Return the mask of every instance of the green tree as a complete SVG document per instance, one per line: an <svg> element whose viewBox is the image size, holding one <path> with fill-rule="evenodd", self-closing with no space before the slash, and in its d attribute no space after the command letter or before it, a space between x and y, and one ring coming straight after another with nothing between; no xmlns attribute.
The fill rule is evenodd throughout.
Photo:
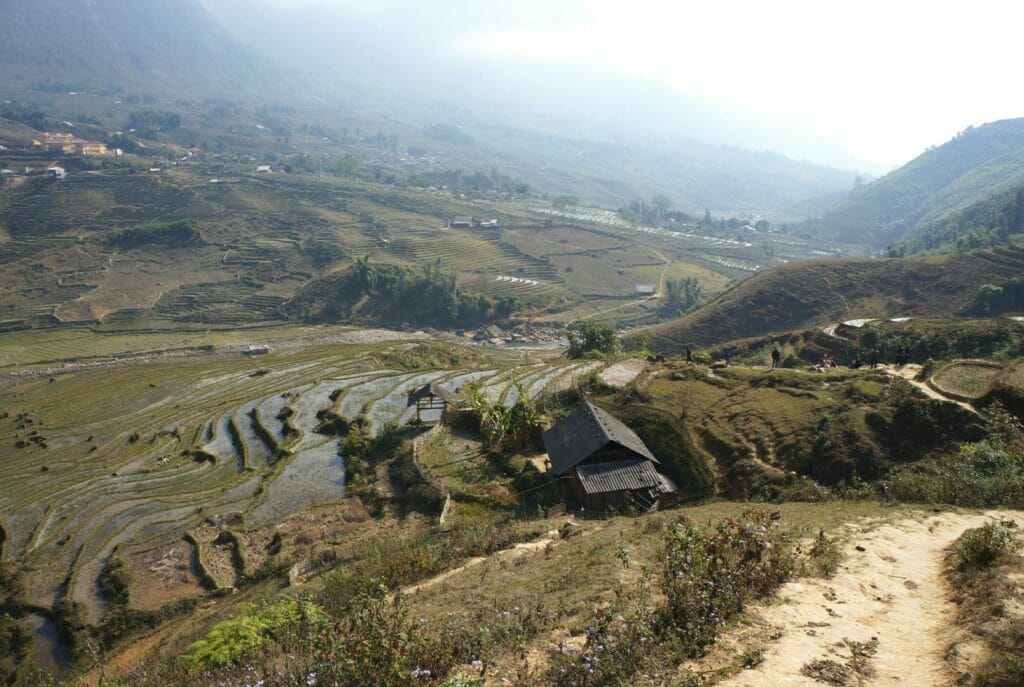
<svg viewBox="0 0 1024 687"><path fill-rule="evenodd" d="M335 174L344 177L352 177L357 173L361 163L360 158L353 154L347 154L336 162L335 169Z"/></svg>
<svg viewBox="0 0 1024 687"><path fill-rule="evenodd" d="M663 218L671 208L673 203L671 199L663 194L657 194L652 198L651 202L657 211L659 219Z"/></svg>
<svg viewBox="0 0 1024 687"><path fill-rule="evenodd" d="M554 208L562 212L570 212L580 205L580 201L578 197L570 195L556 196L552 201Z"/></svg>
<svg viewBox="0 0 1024 687"><path fill-rule="evenodd" d="M681 280L669 280L666 285L667 289L667 296L663 307L669 316L673 316L688 311L696 305L702 293L702 287L696 277L688 277Z"/></svg>
<svg viewBox="0 0 1024 687"><path fill-rule="evenodd" d="M580 358L592 354L610 354L615 352L620 348L617 333L613 325L584 319L569 326L567 334L569 342L568 357L573 358Z"/></svg>

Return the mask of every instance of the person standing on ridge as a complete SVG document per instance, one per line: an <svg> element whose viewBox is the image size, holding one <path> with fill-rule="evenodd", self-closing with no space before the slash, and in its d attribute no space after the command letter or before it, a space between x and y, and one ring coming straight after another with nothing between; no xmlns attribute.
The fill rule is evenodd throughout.
<svg viewBox="0 0 1024 687"><path fill-rule="evenodd" d="M781 357L781 352L777 346L772 349L771 355L771 369L776 369L779 365Z"/></svg>

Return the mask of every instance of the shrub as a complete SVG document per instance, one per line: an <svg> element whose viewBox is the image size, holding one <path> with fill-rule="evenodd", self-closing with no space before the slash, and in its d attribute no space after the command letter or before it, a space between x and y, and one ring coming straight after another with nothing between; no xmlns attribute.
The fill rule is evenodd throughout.
<svg viewBox="0 0 1024 687"><path fill-rule="evenodd" d="M614 326L606 323L601 323L591 320L583 320L573 323L567 330L569 345L566 355L570 358L581 358L593 355L605 355L613 353L619 350L618 337Z"/></svg>
<svg viewBox="0 0 1024 687"><path fill-rule="evenodd" d="M188 649L187 658L194 665L201 668L219 667L239 663L241 659L270 642L276 634L288 628L303 624L323 624L326 619L319 607L308 602L301 602L294 599L287 599L272 606L250 606L241 616L216 624L204 638L193 643Z"/></svg>
<svg viewBox="0 0 1024 687"><path fill-rule="evenodd" d="M615 602L598 613L587 630L584 646L576 650L564 642L551 650L544 683L565 687L659 683L658 679L642 681L635 679L638 672L675 671L683 658L698 656L704 646L714 641L722 627L751 599L765 595L782 583L793 569L793 560L778 535L773 517L765 511L750 510L740 520L726 519L709 533L682 518L670 527L655 570L644 566L634 586L618 590ZM656 605L655 598L664 597L663 605Z"/></svg>
<svg viewBox="0 0 1024 687"><path fill-rule="evenodd" d="M957 505L972 507L1024 507L1024 468L1019 453L1002 447L992 440L963 445L955 451L898 468L877 485L882 494L901 501Z"/></svg>
<svg viewBox="0 0 1024 687"><path fill-rule="evenodd" d="M995 563L1008 548L1012 540L1012 534L994 521L981 527L968 530L961 536L959 546L960 569L988 567Z"/></svg>
<svg viewBox="0 0 1024 687"><path fill-rule="evenodd" d="M132 249L147 245L158 245L170 247L182 247L201 244L202 239L194 220L183 220L169 223L150 223L111 232L105 237L105 242L108 247L114 247L124 249Z"/></svg>
<svg viewBox="0 0 1024 687"><path fill-rule="evenodd" d="M97 583L102 594L110 603L119 606L125 607L129 604L131 576L119 552L115 549L97 578Z"/></svg>
<svg viewBox="0 0 1024 687"><path fill-rule="evenodd" d="M660 558L661 574L660 580L667 600L661 618L663 632L673 637L687 654L696 655L702 647L714 641L718 632L729 618L741 610L747 600L767 594L784 581L793 570L793 560L779 539L774 522L766 510L749 510L742 519L725 519L710 534L685 520L680 520L670 531Z"/></svg>
<svg viewBox="0 0 1024 687"><path fill-rule="evenodd" d="M483 394L476 388L471 389L471 401L475 412L479 419L479 429L487 445L505 451L539 445L543 423L534 403L527 395L521 386L516 383L517 401L512 407L506 407L500 403L491 404Z"/></svg>
<svg viewBox="0 0 1024 687"><path fill-rule="evenodd" d="M705 460L697 451L683 421L646 404L633 404L618 412L622 421L639 436L661 463L660 469L676 483L681 497L689 499L698 499L708 496L714 489L714 478Z"/></svg>

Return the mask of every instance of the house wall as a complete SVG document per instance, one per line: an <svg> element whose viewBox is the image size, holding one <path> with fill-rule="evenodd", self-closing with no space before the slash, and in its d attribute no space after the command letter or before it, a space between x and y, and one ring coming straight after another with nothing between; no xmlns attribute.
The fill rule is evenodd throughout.
<svg viewBox="0 0 1024 687"><path fill-rule="evenodd" d="M598 494L587 494L583 488L574 468L572 471L559 480L562 497L566 505L567 510L571 512L579 510L581 506L587 511L593 513L602 513L628 510L634 507L637 501L645 502L646 498L635 496L628 491L607 492Z"/></svg>

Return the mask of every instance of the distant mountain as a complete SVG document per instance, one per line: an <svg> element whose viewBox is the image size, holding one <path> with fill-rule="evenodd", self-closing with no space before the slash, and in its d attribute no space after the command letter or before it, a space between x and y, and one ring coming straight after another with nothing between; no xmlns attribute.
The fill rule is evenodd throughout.
<svg viewBox="0 0 1024 687"><path fill-rule="evenodd" d="M935 242L924 237L929 227L938 228L954 213L1024 184L1024 118L999 121L968 129L943 145L930 149L906 165L871 183L856 189L813 224L845 241L870 244L879 247L915 236L914 247L934 246Z"/></svg>
<svg viewBox="0 0 1024 687"><path fill-rule="evenodd" d="M234 42L195 0L3 0L0 16L0 88L11 90L23 89L165 96L181 98L207 97L248 98L283 95L296 90L266 59Z"/></svg>
<svg viewBox="0 0 1024 687"><path fill-rule="evenodd" d="M678 353L687 345L705 346L741 339L800 330L850 319L910 316L954 316L977 313L982 285L1002 286L1024 273L1024 249L1007 247L992 251L979 251L974 253L897 259L831 260L800 261L765 270L737 285L703 307L680 318L647 330L652 346L664 352Z"/></svg>

